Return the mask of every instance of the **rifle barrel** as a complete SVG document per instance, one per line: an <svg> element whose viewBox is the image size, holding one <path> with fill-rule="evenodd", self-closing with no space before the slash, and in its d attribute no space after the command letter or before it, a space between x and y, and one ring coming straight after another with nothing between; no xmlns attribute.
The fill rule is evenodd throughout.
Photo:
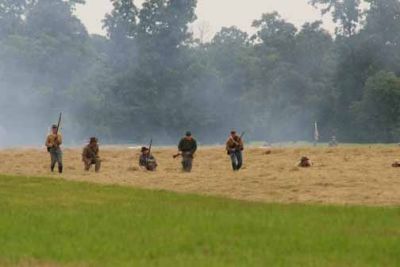
<svg viewBox="0 0 400 267"><path fill-rule="evenodd" d="M60 113L57 126L57 134L58 134L61 122L62 116L62 112L60 112Z"/></svg>
<svg viewBox="0 0 400 267"><path fill-rule="evenodd" d="M151 138L149 145L149 156L152 148L152 146L153 140Z"/></svg>

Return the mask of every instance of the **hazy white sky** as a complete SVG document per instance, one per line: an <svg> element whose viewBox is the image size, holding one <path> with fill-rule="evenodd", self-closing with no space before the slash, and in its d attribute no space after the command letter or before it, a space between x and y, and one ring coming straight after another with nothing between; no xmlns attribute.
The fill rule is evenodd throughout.
<svg viewBox="0 0 400 267"><path fill-rule="evenodd" d="M197 14L198 20L193 27L193 31L197 32L199 28L206 28L208 33L206 38L209 38L222 27L235 25L243 30L252 32L251 24L254 19L260 18L261 14L271 12L276 10L286 19L300 27L305 21L321 20L320 12L308 4L308 0L198 0ZM86 0L86 6L78 6L77 13L78 17L82 20L87 27L90 33L104 34L101 22L105 14L111 10L112 6L109 0ZM325 19L325 28L332 30L333 26L328 19ZM136 5L140 7L144 0L135 0Z"/></svg>

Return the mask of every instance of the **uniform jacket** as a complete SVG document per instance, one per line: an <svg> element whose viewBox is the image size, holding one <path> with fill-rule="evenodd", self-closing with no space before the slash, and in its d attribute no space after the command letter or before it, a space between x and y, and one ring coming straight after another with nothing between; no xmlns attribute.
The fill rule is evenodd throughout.
<svg viewBox="0 0 400 267"><path fill-rule="evenodd" d="M147 167L148 164L151 164L157 166L156 160L154 156L152 155L141 154L139 160L139 166Z"/></svg>
<svg viewBox="0 0 400 267"><path fill-rule="evenodd" d="M234 136L236 137L229 137L227 141L226 142L226 149L228 152L233 150L238 151L242 151L244 149L244 145L242 139L238 136Z"/></svg>
<svg viewBox="0 0 400 267"><path fill-rule="evenodd" d="M194 154L196 152L197 148L197 143L195 139L182 138L180 142L179 143L178 147L179 151L184 152L189 152L192 154Z"/></svg>
<svg viewBox="0 0 400 267"><path fill-rule="evenodd" d="M46 147L51 148L58 148L62 143L62 138L61 134L57 133L59 134L56 135L52 133L47 136L46 141L45 143Z"/></svg>
<svg viewBox="0 0 400 267"><path fill-rule="evenodd" d="M97 145L93 146L89 144L83 149L82 158L84 160L98 160L99 158L99 146Z"/></svg>

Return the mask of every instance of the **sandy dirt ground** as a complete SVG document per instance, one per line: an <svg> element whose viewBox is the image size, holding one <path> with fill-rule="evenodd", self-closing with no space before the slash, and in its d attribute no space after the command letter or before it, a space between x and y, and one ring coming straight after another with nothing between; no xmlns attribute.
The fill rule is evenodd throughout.
<svg viewBox="0 0 400 267"><path fill-rule="evenodd" d="M159 164L158 170L153 173L142 170L138 166L139 151L135 149L109 147L101 149L102 169L100 173L84 172L81 160L81 149L63 148L64 156L65 173L61 175L49 173L49 154L43 149L14 149L0 150L0 174L32 176L46 176L77 181L85 181L106 184L126 185L141 188L210 195L252 201L290 203L358 204L372 206L400 206L400 168L392 168L390 164L400 156L400 148L385 146L360 147L318 148L274 148L270 149L258 148L247 149L244 153L245 167L239 172L232 172L229 158L222 147L201 148L195 156L193 173L181 173L180 159L173 160L172 155L177 151L167 148L154 148L154 154ZM313 168L305 169L296 167L296 162L304 155L310 157L314 164Z"/></svg>

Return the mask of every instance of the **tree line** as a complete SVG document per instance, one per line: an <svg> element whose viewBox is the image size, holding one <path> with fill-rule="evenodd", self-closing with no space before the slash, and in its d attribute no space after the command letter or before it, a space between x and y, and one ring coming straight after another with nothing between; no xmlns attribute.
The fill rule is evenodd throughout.
<svg viewBox="0 0 400 267"><path fill-rule="evenodd" d="M21 143L35 142L38 137L27 134L26 129L45 129L61 110L66 114L64 132L76 141L94 134L106 143L143 142L152 137L165 144L173 143L186 130L192 130L204 144L222 142L230 129L245 130L248 140L282 141L311 140L313 136L313 122L318 121L322 140L328 140L334 134L342 142L397 142L400 131L400 0L311 0L310 4L325 14L331 14L336 26L334 35L323 29L321 21L310 21L298 28L275 12L266 13L252 23L256 33L250 34L233 26L223 28L207 43L193 37L189 27L196 19L196 0L146 0L140 8L131 0L111 0L114 9L102 20L107 36L89 35L84 25L74 14L76 5L85 4L83 0L0 0L0 138L2 131L15 136L14 141Z"/></svg>

